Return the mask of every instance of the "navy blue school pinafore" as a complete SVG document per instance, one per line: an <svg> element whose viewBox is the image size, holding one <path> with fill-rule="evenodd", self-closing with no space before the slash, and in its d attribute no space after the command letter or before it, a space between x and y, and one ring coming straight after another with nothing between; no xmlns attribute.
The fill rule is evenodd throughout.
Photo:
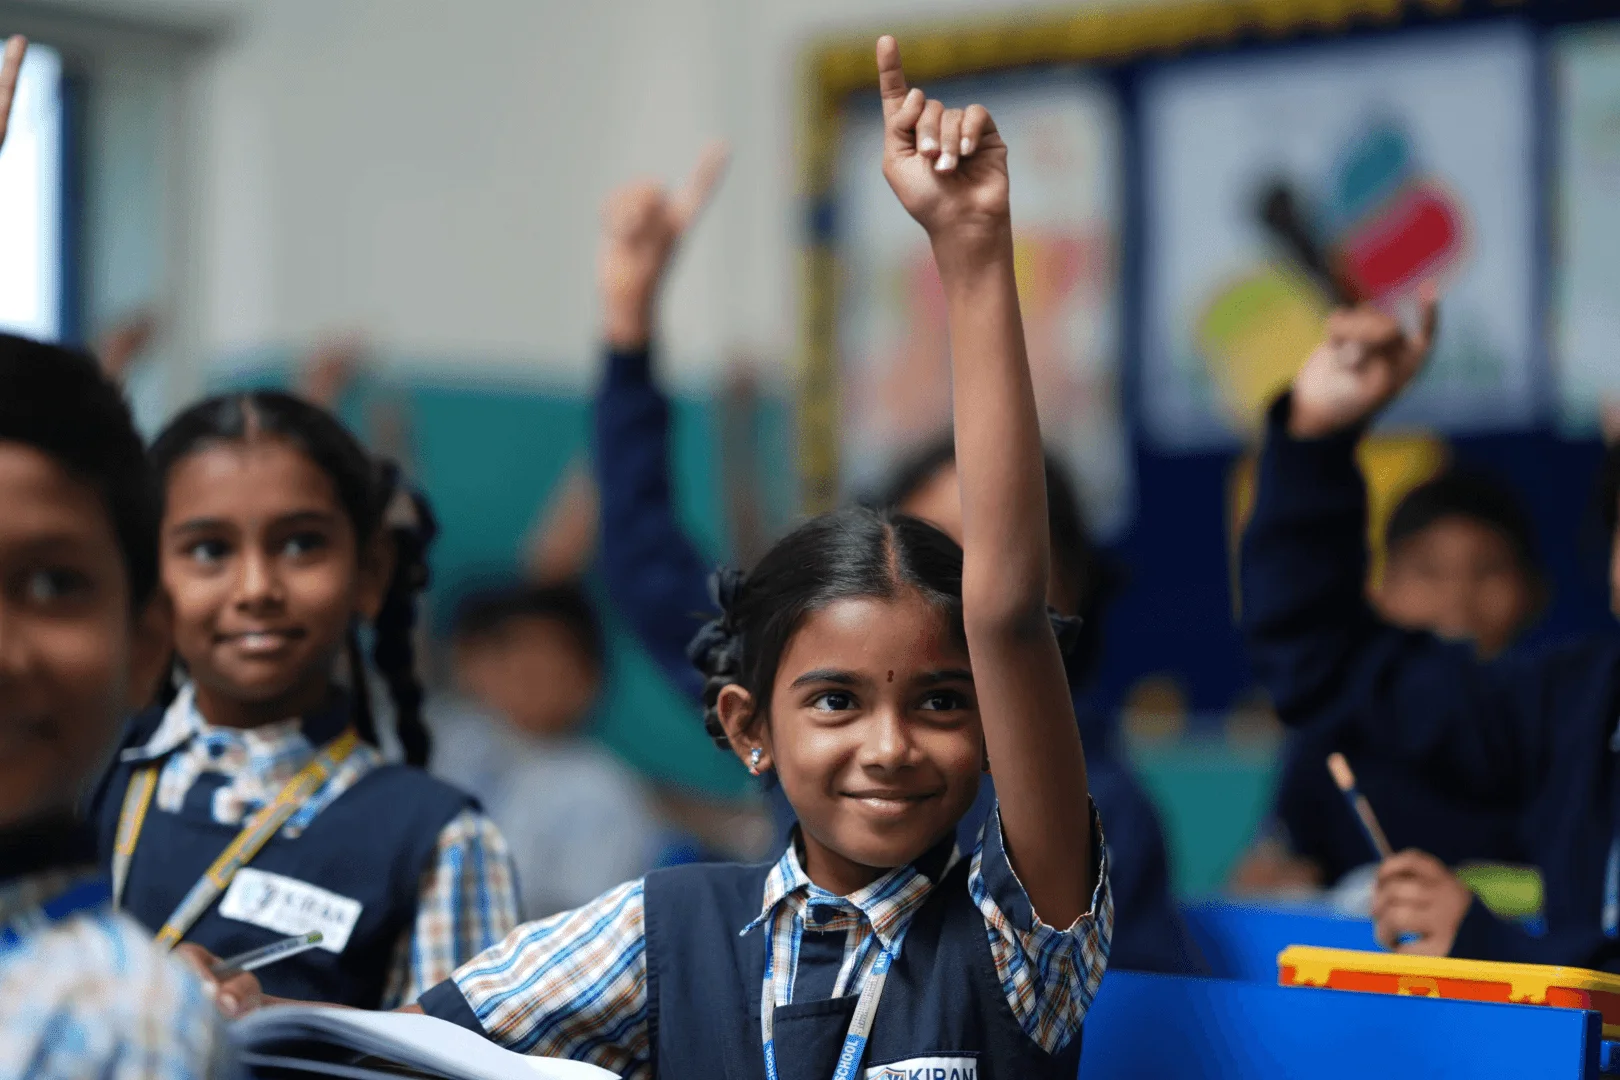
<svg viewBox="0 0 1620 1080"><path fill-rule="evenodd" d="M276 833L250 863L251 868L287 877L359 902L359 913L341 954L317 948L255 972L267 995L369 1008L379 1007L398 943L414 926L421 877L434 854L440 832L461 811L476 804L472 797L412 767L384 764L370 771L319 813L297 837ZM155 933L240 829L212 820L212 797L227 778L206 772L191 786L180 813L165 812L154 803L147 814L121 898L121 908ZM217 901L184 936L217 956L226 957L272 943L285 934L221 915ZM128 763L115 759L92 803L103 869L109 867L120 811L134 770L147 762ZM321 745L340 734L349 721L348 703L344 698L304 724L311 742ZM162 722L163 709L143 711L129 723L120 750L145 746Z"/></svg>
<svg viewBox="0 0 1620 1080"><path fill-rule="evenodd" d="M758 916L770 866L694 865L655 871L645 878L646 950L650 1035L656 1075L667 1080L690 1077L756 1080L764 1076L760 1007L767 940L763 929L739 937L739 930ZM900 1080L1072 1080L1077 1073L1081 1042L1079 1032L1058 1055L1048 1054L1022 1031L997 977L984 922L967 889L970 860L964 857L950 870L915 913L880 1000L860 1075ZM776 1008L774 1034L779 1080L831 1080L857 999L850 997L796 1002Z"/></svg>

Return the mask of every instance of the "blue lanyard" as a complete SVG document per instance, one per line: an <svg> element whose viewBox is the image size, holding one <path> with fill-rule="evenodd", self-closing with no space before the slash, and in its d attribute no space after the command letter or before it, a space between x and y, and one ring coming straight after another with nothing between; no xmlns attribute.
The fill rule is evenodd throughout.
<svg viewBox="0 0 1620 1080"><path fill-rule="evenodd" d="M854 1080L860 1067L888 972L900 951L908 925L895 934L892 944L881 949L866 978L838 1058L833 1080ZM775 991L775 951L773 946L777 919L791 916L780 908L772 920L771 930L766 943L766 959L761 1000L761 1020L766 1080L779 1080L774 1045L774 1008L788 1001L777 1001L778 997L790 998L790 990L795 972L784 973L784 986L789 992L779 995ZM795 924L791 955L796 965L803 925Z"/></svg>
<svg viewBox="0 0 1620 1080"><path fill-rule="evenodd" d="M110 903L111 891L106 879L97 878L78 883L32 910L23 913L0 928L0 956L20 947L28 933L43 925L62 921L74 914Z"/></svg>

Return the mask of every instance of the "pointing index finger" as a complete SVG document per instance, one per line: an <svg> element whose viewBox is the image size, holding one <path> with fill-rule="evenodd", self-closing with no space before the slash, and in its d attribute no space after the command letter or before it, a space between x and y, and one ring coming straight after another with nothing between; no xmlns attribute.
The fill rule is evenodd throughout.
<svg viewBox="0 0 1620 1080"><path fill-rule="evenodd" d="M685 229L706 205L725 170L729 157L729 149L725 141L717 139L707 144L692 172L672 200L672 207L679 227Z"/></svg>
<svg viewBox="0 0 1620 1080"><path fill-rule="evenodd" d="M883 35L877 40L876 53L880 93L885 120L891 119L906 98L908 89L902 67L898 44L892 35Z"/></svg>

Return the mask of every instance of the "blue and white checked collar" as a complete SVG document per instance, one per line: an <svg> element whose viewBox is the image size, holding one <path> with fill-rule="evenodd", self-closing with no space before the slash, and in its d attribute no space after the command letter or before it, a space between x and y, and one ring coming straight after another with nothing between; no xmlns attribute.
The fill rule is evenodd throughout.
<svg viewBox="0 0 1620 1080"><path fill-rule="evenodd" d="M195 688L189 681L181 687L157 728L144 745L123 750L119 759L126 763L138 763L156 760L181 748L200 736L228 741L249 738L269 746L300 735L313 747L319 747L340 733L346 722L347 703L344 699L334 708L322 710L306 719L294 718L252 729L221 728L208 724L195 704Z"/></svg>
<svg viewBox="0 0 1620 1080"><path fill-rule="evenodd" d="M857 914L867 921L884 947L890 947L928 894L962 857L953 836L948 836L915 861L892 870L869 885L845 897L820 888L807 877L798 854L799 838L797 826L786 850L766 877L761 913L738 933L741 937L769 923L778 906L785 903L799 915L817 917L817 922L828 921L834 913ZM818 911L825 912L826 918L814 916Z"/></svg>

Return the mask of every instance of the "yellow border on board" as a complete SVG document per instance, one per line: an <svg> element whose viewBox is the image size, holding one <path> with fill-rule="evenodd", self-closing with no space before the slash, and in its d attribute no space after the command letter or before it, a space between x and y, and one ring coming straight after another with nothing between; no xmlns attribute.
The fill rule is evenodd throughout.
<svg viewBox="0 0 1620 1080"><path fill-rule="evenodd" d="M1355 26L1398 25L1410 11L1441 17L1459 14L1464 0L1184 0L1150 3L1069 11L1032 11L985 21L896 28L909 80L920 83L1046 64L1117 63L1194 48L1230 44L1242 37L1283 40L1311 34L1339 34ZM798 406L798 453L805 510L814 514L833 508L839 496L839 390L837 342L837 294L840 269L834 249L817 236L802 247L801 372ZM800 140L801 206L812 213L825 206L833 187L841 135L840 114L849 94L877 87L872 45L881 30L865 34L842 34L818 40L805 50L805 107ZM1521 7L1525 0L1494 0L1498 7Z"/></svg>

